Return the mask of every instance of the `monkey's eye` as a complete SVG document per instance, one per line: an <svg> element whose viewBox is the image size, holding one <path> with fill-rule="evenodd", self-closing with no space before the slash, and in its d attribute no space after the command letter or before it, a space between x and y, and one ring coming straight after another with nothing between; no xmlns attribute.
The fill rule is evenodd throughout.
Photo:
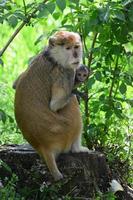
<svg viewBox="0 0 133 200"><path fill-rule="evenodd" d="M82 76L86 77L88 75L85 74Z"/></svg>
<svg viewBox="0 0 133 200"><path fill-rule="evenodd" d="M78 73L78 76L81 76L81 73Z"/></svg>
<svg viewBox="0 0 133 200"><path fill-rule="evenodd" d="M76 49L78 49L80 47L77 45L73 47Z"/></svg>
<svg viewBox="0 0 133 200"><path fill-rule="evenodd" d="M70 47L66 47L67 50L70 50L72 48Z"/></svg>

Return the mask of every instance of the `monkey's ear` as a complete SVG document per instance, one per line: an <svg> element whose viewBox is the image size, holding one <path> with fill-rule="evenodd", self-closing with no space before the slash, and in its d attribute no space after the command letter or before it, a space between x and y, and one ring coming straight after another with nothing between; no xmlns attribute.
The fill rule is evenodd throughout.
<svg viewBox="0 0 133 200"><path fill-rule="evenodd" d="M56 42L55 37L51 37L49 40L49 46L51 47L55 46L55 40Z"/></svg>

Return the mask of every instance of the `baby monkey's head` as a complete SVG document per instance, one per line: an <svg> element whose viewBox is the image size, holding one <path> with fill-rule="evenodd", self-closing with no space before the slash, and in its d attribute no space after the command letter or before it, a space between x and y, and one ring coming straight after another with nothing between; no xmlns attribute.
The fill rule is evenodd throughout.
<svg viewBox="0 0 133 200"><path fill-rule="evenodd" d="M86 66L82 64L83 65L79 65L81 66L76 70L75 81L75 86L77 86L81 84L87 80L87 79L91 74L91 72L89 68L86 67L88 66Z"/></svg>
<svg viewBox="0 0 133 200"><path fill-rule="evenodd" d="M81 39L78 33L71 32L65 31L58 31L60 32L56 32L53 36L51 36L49 40L49 44L50 56L54 58L55 61L64 67L72 68L77 69L80 65L80 64L82 57L82 46Z"/></svg>

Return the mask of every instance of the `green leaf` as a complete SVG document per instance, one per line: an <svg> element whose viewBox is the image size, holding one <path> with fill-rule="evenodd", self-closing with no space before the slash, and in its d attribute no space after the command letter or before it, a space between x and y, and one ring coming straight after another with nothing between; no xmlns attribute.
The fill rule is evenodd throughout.
<svg viewBox="0 0 133 200"><path fill-rule="evenodd" d="M110 52L111 54L118 55L121 53L122 53L123 49L124 48L120 45L112 45Z"/></svg>
<svg viewBox="0 0 133 200"><path fill-rule="evenodd" d="M104 104L101 106L101 110L104 111L109 111L110 110L110 106L108 104Z"/></svg>
<svg viewBox="0 0 133 200"><path fill-rule="evenodd" d="M86 85L88 85L88 89L91 89L93 84L95 83L95 79L96 78L92 77L88 80L88 84Z"/></svg>
<svg viewBox="0 0 133 200"><path fill-rule="evenodd" d="M104 101L105 99L105 94L101 94L103 95L100 95L99 99L100 101Z"/></svg>
<svg viewBox="0 0 133 200"><path fill-rule="evenodd" d="M85 30L86 36L90 31L94 30L93 31L97 28L95 27L98 27L98 22L99 24L98 17L93 14L90 18L91 19L86 20L85 23Z"/></svg>
<svg viewBox="0 0 133 200"><path fill-rule="evenodd" d="M53 13L55 9L55 3L51 2L50 2L46 4L46 7L51 14L53 14Z"/></svg>
<svg viewBox="0 0 133 200"><path fill-rule="evenodd" d="M132 108L133 106L133 99L129 99L127 102L129 103Z"/></svg>
<svg viewBox="0 0 133 200"><path fill-rule="evenodd" d="M63 12L66 7L66 0L56 0L56 3L59 9Z"/></svg>
<svg viewBox="0 0 133 200"><path fill-rule="evenodd" d="M112 110L108 110L105 114L105 118L108 119L112 116L113 113Z"/></svg>
<svg viewBox="0 0 133 200"><path fill-rule="evenodd" d="M124 77L124 82L125 80L126 84L132 86L133 85L132 76L133 75L126 74Z"/></svg>
<svg viewBox="0 0 133 200"><path fill-rule="evenodd" d="M34 45L36 45L43 40L44 36L44 34L40 35L34 43Z"/></svg>
<svg viewBox="0 0 133 200"><path fill-rule="evenodd" d="M14 123L14 119L9 115L8 114L9 121L10 123Z"/></svg>
<svg viewBox="0 0 133 200"><path fill-rule="evenodd" d="M13 27L13 28L16 27L16 26L18 22L18 20L16 16L15 15L11 15L8 19L8 21L9 25Z"/></svg>
<svg viewBox="0 0 133 200"><path fill-rule="evenodd" d="M22 20L25 20L25 15L23 13L19 12L16 11L14 14L16 17Z"/></svg>
<svg viewBox="0 0 133 200"><path fill-rule="evenodd" d="M49 12L47 8L45 6L44 8L40 10L37 16L39 18L47 17L49 14Z"/></svg>
<svg viewBox="0 0 133 200"><path fill-rule="evenodd" d="M58 12L55 13L51 16L53 16L55 20L59 19L60 15L60 13Z"/></svg>
<svg viewBox="0 0 133 200"><path fill-rule="evenodd" d="M2 59L0 57L0 64L3 68L4 64L4 63Z"/></svg>
<svg viewBox="0 0 133 200"><path fill-rule="evenodd" d="M119 85L119 90L121 94L125 94L127 90L127 85L126 87L125 83L121 83L120 87Z"/></svg>
<svg viewBox="0 0 133 200"><path fill-rule="evenodd" d="M85 33L87 36L90 31L91 29L89 22L89 20L86 20L84 26L85 26L84 31L85 29Z"/></svg>
<svg viewBox="0 0 133 200"><path fill-rule="evenodd" d="M118 109L122 109L122 105L121 102L117 101L116 103L115 101L114 107Z"/></svg>
<svg viewBox="0 0 133 200"><path fill-rule="evenodd" d="M5 112L2 110L0 110L0 120L5 124L7 118Z"/></svg>
<svg viewBox="0 0 133 200"><path fill-rule="evenodd" d="M96 68L101 68L101 64L102 63L98 62L97 61Z"/></svg>
<svg viewBox="0 0 133 200"><path fill-rule="evenodd" d="M0 160L0 166L3 166L8 172L12 174L12 170L11 169L4 161Z"/></svg>
<svg viewBox="0 0 133 200"><path fill-rule="evenodd" d="M75 4L78 5L79 4L79 0L70 0L70 2Z"/></svg>
<svg viewBox="0 0 133 200"><path fill-rule="evenodd" d="M0 16L0 23L3 23L4 18Z"/></svg>
<svg viewBox="0 0 133 200"><path fill-rule="evenodd" d="M102 22L107 22L109 20L110 12L109 6L107 3L107 7L99 9L100 13L99 12L99 17Z"/></svg>
<svg viewBox="0 0 133 200"><path fill-rule="evenodd" d="M128 14L128 16L131 22L133 22L133 6L129 9Z"/></svg>
<svg viewBox="0 0 133 200"><path fill-rule="evenodd" d="M100 71L97 71L95 74L95 76L96 80L101 81L102 81L102 75Z"/></svg>
<svg viewBox="0 0 133 200"><path fill-rule="evenodd" d="M114 112L117 117L122 119L123 118L122 111L122 110L116 108L115 107Z"/></svg>
<svg viewBox="0 0 133 200"><path fill-rule="evenodd" d="M66 18L65 16L61 23L62 25L66 24L66 23L68 20L67 16Z"/></svg>
<svg viewBox="0 0 133 200"><path fill-rule="evenodd" d="M120 20L123 21L125 21L125 16L123 12L121 11L116 11L115 13L115 17Z"/></svg>

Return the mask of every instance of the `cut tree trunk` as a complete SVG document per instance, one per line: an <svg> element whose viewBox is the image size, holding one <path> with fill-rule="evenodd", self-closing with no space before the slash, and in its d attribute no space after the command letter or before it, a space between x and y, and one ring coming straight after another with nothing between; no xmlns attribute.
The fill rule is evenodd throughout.
<svg viewBox="0 0 133 200"><path fill-rule="evenodd" d="M2 161L0 167L0 178L3 185L5 184L5 177L10 178L14 172L18 178L16 185L16 189L20 194L28 190L33 191L26 199L34 199L33 196L36 190L36 195L40 195L45 191L46 199L50 200L51 199L63 199L63 196L70 196L76 199L93 199L96 193L102 192L106 192L109 187L109 170L106 161L105 157L102 153L98 152L91 151L88 153L73 153L61 154L58 159L57 162L58 167L64 176L64 179L59 182L54 182L52 177L45 164L36 152L28 144L20 145L0 146L0 158ZM37 199L41 199L42 198L38 196ZM50 195L55 195L54 198Z"/></svg>

